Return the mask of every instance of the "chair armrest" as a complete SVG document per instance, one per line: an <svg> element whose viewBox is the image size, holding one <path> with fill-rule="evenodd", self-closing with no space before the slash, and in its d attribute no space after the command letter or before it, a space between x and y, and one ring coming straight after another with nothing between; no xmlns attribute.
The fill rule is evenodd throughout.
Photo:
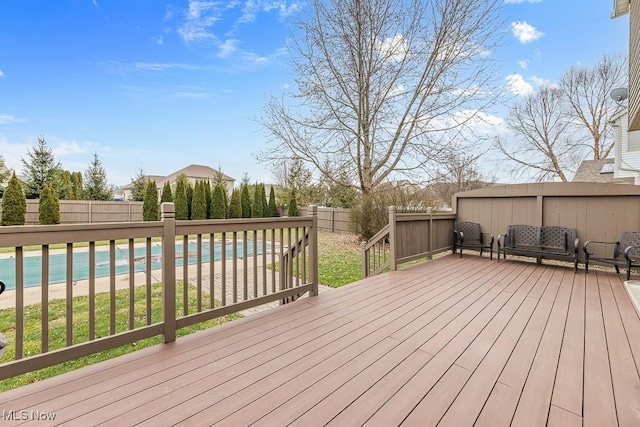
<svg viewBox="0 0 640 427"><path fill-rule="evenodd" d="M587 246L593 243L598 244L619 244L619 242L609 241L595 241L591 240L586 242L585 242L583 246L583 250L585 254L587 257L593 254L593 253L588 252L587 248L589 247Z"/></svg>
<svg viewBox="0 0 640 427"><path fill-rule="evenodd" d="M638 245L631 245L624 249L623 255L628 262L632 262L632 263L636 261L635 259L631 259L629 254L632 249L636 248L640 248L640 246Z"/></svg>
<svg viewBox="0 0 640 427"><path fill-rule="evenodd" d="M462 244L464 240L464 233L461 231L454 230L453 232L455 237L459 243L460 244Z"/></svg>
<svg viewBox="0 0 640 427"><path fill-rule="evenodd" d="M579 249L579 238L576 238L574 242L574 254L578 255Z"/></svg>
<svg viewBox="0 0 640 427"><path fill-rule="evenodd" d="M494 235L492 233L488 232L482 232L482 235L489 235L490 237L490 246L493 246L494 242Z"/></svg>

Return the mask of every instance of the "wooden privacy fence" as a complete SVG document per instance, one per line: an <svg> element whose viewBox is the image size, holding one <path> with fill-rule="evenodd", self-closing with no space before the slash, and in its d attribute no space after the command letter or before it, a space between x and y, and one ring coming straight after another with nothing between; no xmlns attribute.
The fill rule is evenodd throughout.
<svg viewBox="0 0 640 427"><path fill-rule="evenodd" d="M350 213L350 209L339 209L328 207L317 207L318 229L320 230L339 233L349 233L353 231L351 226ZM302 216L308 216L308 207L299 207L299 214ZM287 209L281 207L279 211L281 215L287 215Z"/></svg>
<svg viewBox="0 0 640 427"><path fill-rule="evenodd" d="M60 208L60 224L69 224L100 223L129 222L143 221L142 212L142 208L143 202L101 201L71 200L62 200L59 202ZM39 200L29 199L27 202L27 213L25 219L25 225L35 225L39 224ZM0 214L2 204L0 200Z"/></svg>
<svg viewBox="0 0 640 427"><path fill-rule="evenodd" d="M317 214L315 206L309 208L309 215L304 217L189 221L175 221L174 203L162 203L162 221L104 224L0 227L0 246L12 248L12 252L0 259L0 277L9 287L0 297L0 306L15 307L15 325L4 358L12 354L14 360L0 365L0 380L161 334L165 343L175 341L177 329L275 301L287 302L305 293L318 295L317 246ZM108 329L98 330L96 319L97 296L108 293ZM65 300L64 314L52 313L49 308L54 297ZM57 315L56 323L65 324L64 333L54 336L49 321L50 315ZM28 305L38 302L42 305L38 323L27 325L34 309ZM38 348L25 348L27 335L41 339ZM141 291L145 302L142 312L134 302L134 294ZM87 295L88 307L79 306L74 297ZM127 293L126 301L115 298L118 288ZM152 298L153 290L161 285L161 299ZM26 251L25 246L38 246L36 251ZM162 312L160 318L154 318L154 313ZM100 241L107 241L103 251Z"/></svg>
<svg viewBox="0 0 640 427"><path fill-rule="evenodd" d="M434 254L453 249L453 228L455 220L455 215L450 213L433 213L431 208L428 208L427 213L397 213L395 206L390 206L389 211L389 221L386 226L367 241L362 243L362 278L378 274L388 269L395 270L399 264L422 258L430 259Z"/></svg>
<svg viewBox="0 0 640 427"><path fill-rule="evenodd" d="M640 186L621 184L583 183L539 183L537 184L520 184L491 187L455 194L453 204L458 221L468 221L480 223L483 231L492 232L496 237L506 232L508 225L523 224L537 226L558 225L576 229L580 244L579 261L585 261L582 246L587 240L606 241L618 241L623 231L640 231ZM613 245L593 245L596 257L611 256L613 252Z"/></svg>

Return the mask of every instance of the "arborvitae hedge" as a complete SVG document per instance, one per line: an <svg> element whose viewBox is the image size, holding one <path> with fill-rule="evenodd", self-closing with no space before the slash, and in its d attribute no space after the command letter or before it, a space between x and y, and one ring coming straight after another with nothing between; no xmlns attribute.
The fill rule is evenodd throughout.
<svg viewBox="0 0 640 427"><path fill-rule="evenodd" d="M232 194L230 199L229 210L229 218L242 218L242 209L240 192L236 189L233 189Z"/></svg>
<svg viewBox="0 0 640 427"><path fill-rule="evenodd" d="M254 196L252 206L252 215L250 215L254 218L259 218L264 217L264 213L263 209L262 198L261 184L256 184L254 187Z"/></svg>
<svg viewBox="0 0 640 427"><path fill-rule="evenodd" d="M22 185L14 173L10 179L5 189L4 190L2 202L2 217L0 222L2 226L17 225L24 225L26 216L26 197Z"/></svg>
<svg viewBox="0 0 640 427"><path fill-rule="evenodd" d="M158 197L157 193L157 189L155 181L148 180L145 187L143 202L143 221L155 221L159 220Z"/></svg>
<svg viewBox="0 0 640 427"><path fill-rule="evenodd" d="M187 192L185 184L182 180L178 180L176 186L174 198L175 202L175 216L176 220L185 220L189 219L188 213L187 198Z"/></svg>
<svg viewBox="0 0 640 427"><path fill-rule="evenodd" d="M274 188L275 187L271 186L270 191L267 214L268 217L277 217L278 213Z"/></svg>
<svg viewBox="0 0 640 427"><path fill-rule="evenodd" d="M243 184L241 190L241 201L242 213L241 218L251 218L251 212L252 210L250 198L248 186L247 184Z"/></svg>
<svg viewBox="0 0 640 427"><path fill-rule="evenodd" d="M193 195L191 213L191 219L196 220L202 220L207 219L206 194L206 190L204 182L201 181L196 183L193 191Z"/></svg>
<svg viewBox="0 0 640 427"><path fill-rule="evenodd" d="M212 198L213 198L211 185L209 181L208 180L204 182L204 186L206 199L205 206L206 204L207 217L208 219L212 218L212 210L211 212L212 204Z"/></svg>
<svg viewBox="0 0 640 427"><path fill-rule="evenodd" d="M168 181L164 184L161 196L161 203L168 202L173 202L173 196L172 192L171 187Z"/></svg>
<svg viewBox="0 0 640 427"><path fill-rule="evenodd" d="M288 216L299 216L298 207L296 199L296 196L295 191L292 187L288 208Z"/></svg>
<svg viewBox="0 0 640 427"><path fill-rule="evenodd" d="M187 219L191 219L192 211L192 203L194 190L193 187L190 182L187 181L186 185L187 205L188 216Z"/></svg>
<svg viewBox="0 0 640 427"><path fill-rule="evenodd" d="M223 185L219 183L214 186L211 204L211 219L223 219L227 217L227 210L226 197L225 195L226 191Z"/></svg>
<svg viewBox="0 0 640 427"><path fill-rule="evenodd" d="M60 209L58 196L49 183L45 185L40 195L39 202L39 223L43 225L60 224Z"/></svg>

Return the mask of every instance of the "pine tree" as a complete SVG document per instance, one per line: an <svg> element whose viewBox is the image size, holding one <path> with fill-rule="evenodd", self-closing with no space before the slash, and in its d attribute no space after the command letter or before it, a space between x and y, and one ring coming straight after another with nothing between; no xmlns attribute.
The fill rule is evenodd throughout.
<svg viewBox="0 0 640 427"><path fill-rule="evenodd" d="M241 215L242 218L251 218L251 204L248 186L246 183L242 184L240 197L241 199L242 214Z"/></svg>
<svg viewBox="0 0 640 427"><path fill-rule="evenodd" d="M167 180L164 184L161 196L161 203L168 202L173 202L173 196L172 192L171 187L168 181Z"/></svg>
<svg viewBox="0 0 640 427"><path fill-rule="evenodd" d="M294 189L292 187L291 191L288 208L288 216L290 217L295 216L299 216L298 208L296 198L296 194Z"/></svg>
<svg viewBox="0 0 640 427"><path fill-rule="evenodd" d="M113 196L111 191L108 187L107 182L106 172L96 152L95 152L92 160L84 174L84 194L86 200L91 200L104 201L111 200Z"/></svg>
<svg viewBox="0 0 640 427"><path fill-rule="evenodd" d="M275 195L274 186L271 186L270 191L268 206L268 217L276 217L278 216L278 212L276 203L276 199Z"/></svg>
<svg viewBox="0 0 640 427"><path fill-rule="evenodd" d="M206 189L205 185L203 181L198 181L195 185L193 193L191 215L191 220L203 220L207 219L206 196Z"/></svg>
<svg viewBox="0 0 640 427"><path fill-rule="evenodd" d="M0 197L1 199L3 193L4 187L4 183L8 181L11 177L11 173L9 169L6 168L6 162L4 157L0 152Z"/></svg>
<svg viewBox="0 0 640 427"><path fill-rule="evenodd" d="M157 187L155 181L147 180L145 188L144 196L143 201L143 221L155 221L159 220L158 198L157 191Z"/></svg>
<svg viewBox="0 0 640 427"><path fill-rule="evenodd" d="M234 188L230 199L229 208L229 214L228 218L242 218L242 208L240 191Z"/></svg>
<svg viewBox="0 0 640 427"><path fill-rule="evenodd" d="M60 224L60 208L58 196L50 184L46 184L40 195L39 202L39 223L43 225Z"/></svg>
<svg viewBox="0 0 640 427"><path fill-rule="evenodd" d="M21 184L14 172L7 185L4 191L2 202L2 217L0 222L2 226L15 225L24 225L26 216L26 198Z"/></svg>
<svg viewBox="0 0 640 427"><path fill-rule="evenodd" d="M189 219L188 215L187 196L186 184L186 180L180 179L180 175L177 180L175 192L174 196L175 206L175 216L176 220L185 220Z"/></svg>
<svg viewBox="0 0 640 427"><path fill-rule="evenodd" d="M130 201L143 201L146 193L146 188L148 180L142 168L140 168L137 173L135 178L132 180L131 191L129 198Z"/></svg>
<svg viewBox="0 0 640 427"><path fill-rule="evenodd" d="M254 187L254 194L252 208L252 213L251 217L255 218L259 218L264 217L263 205L262 200L261 184L256 184Z"/></svg>
<svg viewBox="0 0 640 427"><path fill-rule="evenodd" d="M212 198L211 215L211 219L223 219L227 217L227 207L225 194L226 192L222 184L219 183L214 186Z"/></svg>
<svg viewBox="0 0 640 427"><path fill-rule="evenodd" d="M38 198L46 183L50 183L57 192L59 181L59 176L57 172L61 167L59 162L56 160L52 150L46 143L45 138L42 136L38 138L38 145L27 152L27 158L22 158L23 167L23 171L25 178L25 196L30 199L34 199Z"/></svg>

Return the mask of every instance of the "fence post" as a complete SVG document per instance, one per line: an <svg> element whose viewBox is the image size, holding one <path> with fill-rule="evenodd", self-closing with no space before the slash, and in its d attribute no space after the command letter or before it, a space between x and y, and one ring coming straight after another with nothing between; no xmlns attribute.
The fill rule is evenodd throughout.
<svg viewBox="0 0 640 427"><path fill-rule="evenodd" d="M88 223L92 223L92 204L93 203L89 202L88 207Z"/></svg>
<svg viewBox="0 0 640 427"><path fill-rule="evenodd" d="M396 242L396 233L397 229L396 226L396 206L389 206L388 210L389 218L389 242L390 252L391 270L397 270L397 265Z"/></svg>
<svg viewBox="0 0 640 427"><path fill-rule="evenodd" d="M312 226L310 231L309 240L310 250L309 259L311 264L309 273L312 284L312 289L311 296L318 296L318 228L317 205L309 205L309 214L312 218Z"/></svg>
<svg viewBox="0 0 640 427"><path fill-rule="evenodd" d="M175 204L168 202L161 203L161 216L163 224L162 251L162 272L163 290L162 294L163 302L164 343L174 342L176 338L176 303L175 262L175 235L176 231L175 210Z"/></svg>
<svg viewBox="0 0 640 427"><path fill-rule="evenodd" d="M332 207L330 211L331 213L331 233L334 233L335 231L335 208Z"/></svg>

